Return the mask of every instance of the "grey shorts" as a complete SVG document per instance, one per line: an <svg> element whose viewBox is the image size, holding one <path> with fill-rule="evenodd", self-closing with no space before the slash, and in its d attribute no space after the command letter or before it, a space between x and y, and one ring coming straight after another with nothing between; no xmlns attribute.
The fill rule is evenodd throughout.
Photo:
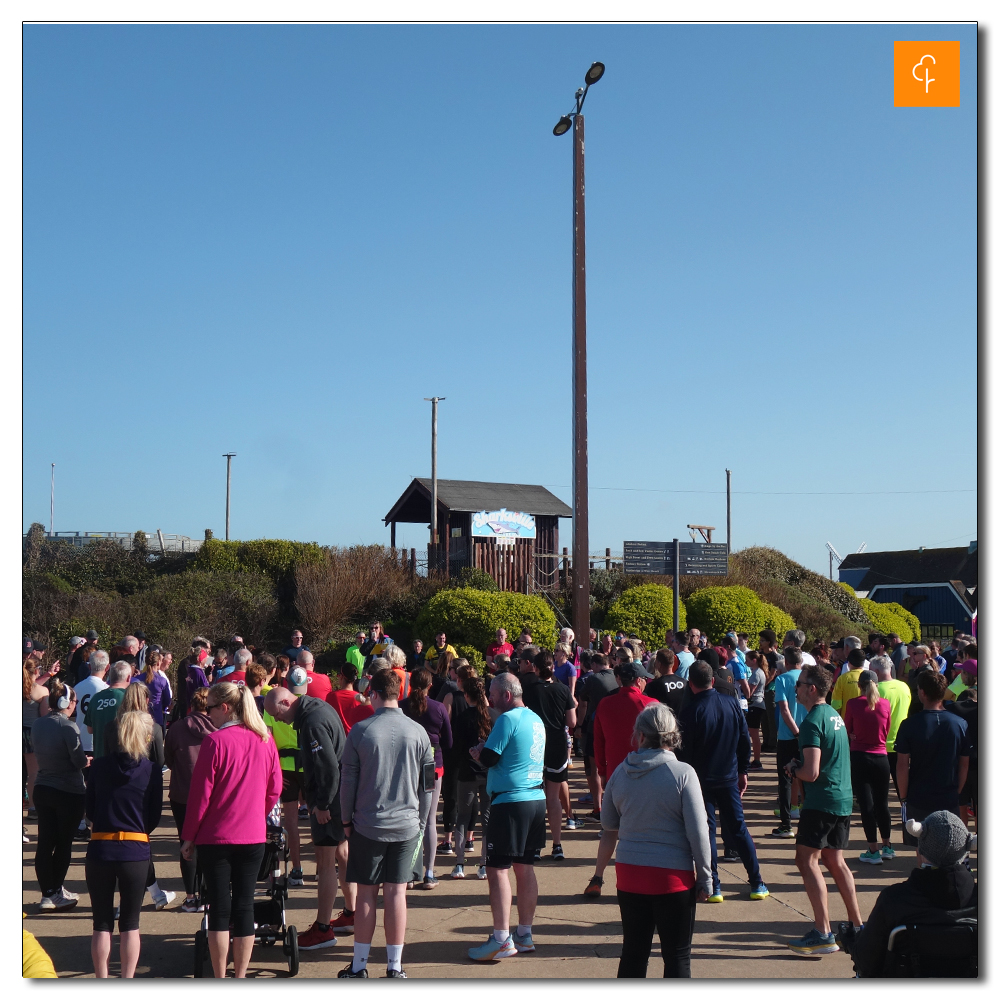
<svg viewBox="0 0 1000 1000"><path fill-rule="evenodd" d="M367 885L377 885L382 883L403 884L411 881L422 847L422 837L420 833L406 842L384 842L372 840L353 830L348 841L347 881Z"/></svg>

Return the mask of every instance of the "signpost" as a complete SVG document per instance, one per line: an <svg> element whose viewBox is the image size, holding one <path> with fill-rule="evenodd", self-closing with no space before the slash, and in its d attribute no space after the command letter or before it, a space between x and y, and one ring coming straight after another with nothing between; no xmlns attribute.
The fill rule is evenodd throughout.
<svg viewBox="0 0 1000 1000"><path fill-rule="evenodd" d="M728 572L728 545L723 543L709 543L679 542L674 538L672 542L627 541L623 542L623 566L625 574L668 575L673 576L674 618L674 631L679 630L679 578L683 575L698 575L725 576Z"/></svg>

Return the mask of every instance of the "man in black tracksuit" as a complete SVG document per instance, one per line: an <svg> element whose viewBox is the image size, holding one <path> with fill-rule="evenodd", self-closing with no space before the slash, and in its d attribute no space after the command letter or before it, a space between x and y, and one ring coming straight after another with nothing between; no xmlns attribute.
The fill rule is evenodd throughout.
<svg viewBox="0 0 1000 1000"><path fill-rule="evenodd" d="M337 887L337 868L346 877L347 845L340 814L340 767L346 740L343 725L335 710L323 700L306 695L296 696L285 688L273 688L265 700L265 710L279 721L291 724L298 734L298 743L303 775L304 792L310 815L311 833L316 855L318 892L317 920L308 930L299 933L299 950L312 950L336 944L336 927L353 927L354 889L342 876L341 885L345 900L345 911L336 921L332 920Z"/></svg>

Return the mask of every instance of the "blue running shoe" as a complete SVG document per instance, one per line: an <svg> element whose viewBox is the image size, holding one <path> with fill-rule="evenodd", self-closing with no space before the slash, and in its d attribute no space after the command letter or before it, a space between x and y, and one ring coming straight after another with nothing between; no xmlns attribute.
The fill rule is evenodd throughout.
<svg viewBox="0 0 1000 1000"><path fill-rule="evenodd" d="M477 961L494 961L513 956L518 953L510 934L503 943L498 943L491 932L485 944L469 949L468 954L471 959Z"/></svg>
<svg viewBox="0 0 1000 1000"><path fill-rule="evenodd" d="M769 891L766 885L762 882L751 888L749 900L761 900L767 898L769 895Z"/></svg>
<svg viewBox="0 0 1000 1000"><path fill-rule="evenodd" d="M840 950L833 933L826 935L822 934L813 926L804 937L788 941L788 946L793 952L803 955L822 955L835 953Z"/></svg>
<svg viewBox="0 0 1000 1000"><path fill-rule="evenodd" d="M517 952L521 953L534 952L535 948L530 931L522 937L515 929L512 935L512 940Z"/></svg>

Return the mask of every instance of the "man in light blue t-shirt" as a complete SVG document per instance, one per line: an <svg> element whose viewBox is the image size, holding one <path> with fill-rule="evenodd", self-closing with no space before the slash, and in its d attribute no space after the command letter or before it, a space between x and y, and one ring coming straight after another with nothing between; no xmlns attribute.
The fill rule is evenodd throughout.
<svg viewBox="0 0 1000 1000"><path fill-rule="evenodd" d="M802 652L795 647L789 647L784 650L785 671L776 677L774 691L777 737L778 804L780 819L779 825L772 831L772 835L784 839L790 839L794 836L791 825L792 815L792 793L797 783L785 772L785 765L799 757L798 737L799 725L805 718L807 711L796 699L796 686L801 672Z"/></svg>
<svg viewBox="0 0 1000 1000"><path fill-rule="evenodd" d="M538 897L537 881L533 866L545 844L546 818L543 772L546 737L543 719L524 706L522 686L514 673L502 673L492 680L489 697L490 705L500 713L487 740L470 751L470 755L487 768L487 788L492 803L484 839L484 857L494 922L493 931L485 943L469 950L469 957L478 961L491 961L535 950L531 934L531 925ZM508 872L512 866L516 878L518 921L517 931L511 936L509 925L512 894Z"/></svg>
<svg viewBox="0 0 1000 1000"><path fill-rule="evenodd" d="M675 673L680 678L687 680L690 666L695 661L695 655L687 649L688 633L684 632L680 632L675 634L674 638L671 642L671 647L677 657L678 663Z"/></svg>

